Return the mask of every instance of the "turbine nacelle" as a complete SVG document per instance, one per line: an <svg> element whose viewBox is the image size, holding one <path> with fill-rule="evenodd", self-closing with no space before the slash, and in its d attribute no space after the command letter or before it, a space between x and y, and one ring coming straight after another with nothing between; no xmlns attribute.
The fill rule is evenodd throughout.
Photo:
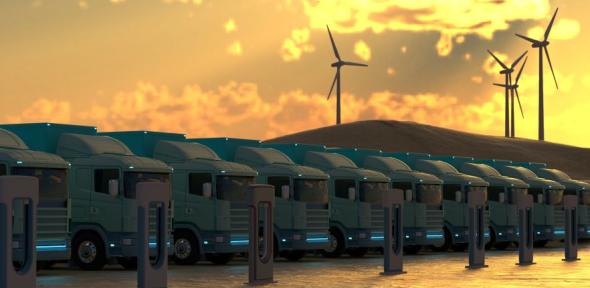
<svg viewBox="0 0 590 288"><path fill-rule="evenodd" d="M548 41L537 41L532 44L532 48L536 48L545 47L549 45L551 43Z"/></svg>

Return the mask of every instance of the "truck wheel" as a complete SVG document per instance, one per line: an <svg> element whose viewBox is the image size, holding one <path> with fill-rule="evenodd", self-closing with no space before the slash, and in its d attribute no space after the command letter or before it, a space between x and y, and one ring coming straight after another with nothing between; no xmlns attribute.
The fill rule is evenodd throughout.
<svg viewBox="0 0 590 288"><path fill-rule="evenodd" d="M209 253L205 254L206 261L207 260L216 265L224 265L231 261L234 257L234 253Z"/></svg>
<svg viewBox="0 0 590 288"><path fill-rule="evenodd" d="M173 259L176 264L183 265L192 265L196 263L199 259L200 255L199 249L198 242L196 238L191 232L184 230L180 230L174 234L174 252Z"/></svg>
<svg viewBox="0 0 590 288"><path fill-rule="evenodd" d="M443 244L439 246L433 245L431 246L433 251L438 252L443 252L447 251L450 247L452 243L452 240L450 231L445 227L444 230L444 242Z"/></svg>
<svg viewBox="0 0 590 288"><path fill-rule="evenodd" d="M458 244L453 244L451 247L452 250L456 252L464 252L468 247L468 243L456 243Z"/></svg>
<svg viewBox="0 0 590 288"><path fill-rule="evenodd" d="M494 247L498 250L505 250L510 246L511 242L498 242L496 243L495 243Z"/></svg>
<svg viewBox="0 0 590 288"><path fill-rule="evenodd" d="M296 250L292 251L286 251L283 253L283 257L290 261L294 262L298 261L304 257L306 252L302 250Z"/></svg>
<svg viewBox="0 0 590 288"><path fill-rule="evenodd" d="M136 270L137 268L137 257L118 257L117 260L118 264L120 264L124 269L129 270Z"/></svg>
<svg viewBox="0 0 590 288"><path fill-rule="evenodd" d="M422 248L422 246L420 245L408 245L403 247L404 253L405 254L409 255L413 255L418 254L418 253Z"/></svg>
<svg viewBox="0 0 590 288"><path fill-rule="evenodd" d="M545 247L548 243L548 240L539 240L541 241L536 241L533 243L533 247L536 248L541 248Z"/></svg>
<svg viewBox="0 0 590 288"><path fill-rule="evenodd" d="M351 257L356 258L361 258L365 256L368 251L368 249L366 248L351 248L350 250L349 248L347 252Z"/></svg>
<svg viewBox="0 0 590 288"><path fill-rule="evenodd" d="M101 270L107 263L105 247L101 239L95 233L87 232L82 232L74 239L72 247L72 260L83 270Z"/></svg>
<svg viewBox="0 0 590 288"><path fill-rule="evenodd" d="M344 237L340 231L334 228L331 228L330 231L331 239L330 248L323 250L319 251L324 257L331 258L336 258L341 256L344 251L345 248Z"/></svg>
<svg viewBox="0 0 590 288"><path fill-rule="evenodd" d="M496 232L491 226L489 229L490 233L490 237L488 242L485 245L485 250L489 250L493 247L495 247L497 237L496 236Z"/></svg>

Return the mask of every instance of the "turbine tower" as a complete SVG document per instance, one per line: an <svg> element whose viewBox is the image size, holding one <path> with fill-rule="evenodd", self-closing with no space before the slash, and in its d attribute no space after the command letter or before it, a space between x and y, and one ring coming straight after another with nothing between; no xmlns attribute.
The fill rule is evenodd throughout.
<svg viewBox="0 0 590 288"><path fill-rule="evenodd" d="M526 51L512 63L510 67L505 64L489 50L487 51L503 69L499 73L505 75L505 84L500 86L505 88L505 137L507 138L514 134L510 130L510 125L509 127L510 119L509 111L510 107L509 101L510 95L511 77L512 71L513 73L516 66L527 53ZM511 103L514 104L513 98ZM514 116L512 113L512 119Z"/></svg>
<svg viewBox="0 0 590 288"><path fill-rule="evenodd" d="M544 129L544 104L543 81L543 51L547 58L555 83L557 89L559 89L552 65L547 46L551 43L547 40L558 11L558 7L554 13L552 18L544 34L543 40L537 40L518 34L514 34L517 36L527 41L532 43L532 48L539 48L539 140L543 142L545 138Z"/></svg>
<svg viewBox="0 0 590 288"><path fill-rule="evenodd" d="M528 57L527 57L523 63L518 73L514 84L507 85L503 84L494 83L494 85L506 88L508 90L510 90L511 98L511 138L515 138L515 126L514 99L515 93L518 102L521 114L524 120L524 114L521 103L518 91L518 87L519 87L518 83L522 73L527 61Z"/></svg>
<svg viewBox="0 0 590 288"><path fill-rule="evenodd" d="M338 61L331 64L331 67L336 67L336 73L331 87L327 99L329 100L335 84L336 86L337 108L336 123L338 126L341 122L341 91L340 74L340 70L342 66L359 66L366 67L369 65L353 62L343 61L340 56L333 38L329 28L327 25L327 28L331 42L332 47L335 55Z"/></svg>

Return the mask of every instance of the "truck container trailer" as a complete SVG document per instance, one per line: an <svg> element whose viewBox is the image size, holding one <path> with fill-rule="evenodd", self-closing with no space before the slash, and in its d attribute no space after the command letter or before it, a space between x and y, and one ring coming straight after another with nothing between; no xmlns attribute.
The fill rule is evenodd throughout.
<svg viewBox="0 0 590 288"><path fill-rule="evenodd" d="M7 175L33 176L39 180L39 202L37 208L36 247L38 267L45 267L56 262L66 261L70 259L69 224L68 208L70 203L68 196L68 185L67 180L69 172L69 165L64 159L54 154L31 150L16 134L4 129L0 129L0 176ZM14 228L13 259L18 263L22 263L25 257L23 233L24 223L22 216L23 202L16 203L13 222Z"/></svg>
<svg viewBox="0 0 590 288"><path fill-rule="evenodd" d="M222 160L213 150L203 144L187 142L183 134L166 133L145 131L128 131L126 132L110 132L101 134L113 137L123 142L137 155L153 158L163 161L173 168L172 183L174 214L173 232L174 238L174 259L177 264L186 265L194 264L202 256L215 264L224 264L230 261L236 253L245 253L248 249L248 212L246 204L248 186L254 183L257 172L246 165Z"/></svg>
<svg viewBox="0 0 590 288"><path fill-rule="evenodd" d="M474 163L475 159L471 157L451 156L433 156L432 158L436 160L442 160L452 165L461 172L470 175L480 177L490 184L488 188L488 203L490 219L489 225L490 235L490 240L486 248L488 249L493 246L497 249L504 250L513 242L518 242L518 225L517 202L518 194L527 194L529 185L519 179L502 175L494 168L486 164L478 163Z"/></svg>
<svg viewBox="0 0 590 288"><path fill-rule="evenodd" d="M369 248L377 248L382 247L384 238L383 229L383 209L381 204L382 194L388 192L390 188L390 179L380 172L359 168L353 161L338 153L329 152L323 145L297 144L266 144L262 146L281 150L297 163L317 168L330 175L329 185L330 231L332 242L330 248L321 252L325 257L337 257L346 252L353 257L361 257L365 255Z"/></svg>
<svg viewBox="0 0 590 288"><path fill-rule="evenodd" d="M468 224L467 220L468 206L467 206L469 194L475 191L482 191L486 193L487 200L487 189L490 184L481 178L461 173L454 167L448 163L440 160L433 160L430 154L405 152L407 153L383 153L387 156L394 157L408 164L412 169L426 173L435 175L443 181L443 198L444 236L445 242L440 246L433 246L436 251L445 251L450 248L456 251L463 251L467 249L468 245ZM486 204L486 209L484 217L487 225L489 222L489 211ZM487 228L485 232L486 244L489 240L489 231Z"/></svg>
<svg viewBox="0 0 590 288"><path fill-rule="evenodd" d="M126 268L132 269L136 267L136 233L137 221L135 203L136 184L140 182L160 182L169 183L171 168L160 161L134 155L122 142L110 137L98 136L95 127L44 123L42 124L17 124L6 127L22 138L29 146L45 152L57 154L69 162L71 166L68 181L70 200L71 258L81 268L87 270L99 270L110 260L116 260ZM150 231L150 251L155 254L155 222ZM152 208L150 212L152 221L155 217L156 210ZM168 215L168 224L171 228L171 215ZM167 239L167 244L172 239Z"/></svg>
<svg viewBox="0 0 590 288"><path fill-rule="evenodd" d="M534 239L536 247L543 247L550 241L563 239L565 234L564 228L565 226L564 212L562 203L563 199L564 186L554 181L539 177L533 172L527 168L515 165L512 161L508 160L489 159L487 160L476 160L476 162L486 164L495 168L503 175L523 180L523 181L529 185L528 193L533 196L534 200L533 211L533 220L535 228Z"/></svg>
<svg viewBox="0 0 590 288"><path fill-rule="evenodd" d="M548 168L545 163L519 162L514 164L531 169L539 177L555 181L565 186L564 195L577 195L578 199L578 205L577 209L578 213L578 220L579 238L586 239L590 239L590 184L583 181L573 179L566 173L558 169Z"/></svg>
<svg viewBox="0 0 590 288"><path fill-rule="evenodd" d="M217 153L223 160L234 161L249 166L258 172L256 179L257 183L273 185L275 189L274 232L274 239L275 255L280 255L291 261L296 261L302 258L306 252L326 249L330 246L328 199L328 175L319 170L306 166L296 164L286 155L275 149L261 148L260 141L244 139L220 138L207 138L205 139L189 139L190 142L196 142L207 146Z"/></svg>
<svg viewBox="0 0 590 288"><path fill-rule="evenodd" d="M404 191L404 207L403 211L404 236L404 249L406 253L412 254L417 253L423 246L440 246L444 244L444 224L442 204L442 180L431 174L415 171L406 164L397 158L384 156L383 152L379 150L355 148L329 148L329 151L336 152L346 156L352 160L360 167L381 172L390 178L392 182L392 188Z"/></svg>

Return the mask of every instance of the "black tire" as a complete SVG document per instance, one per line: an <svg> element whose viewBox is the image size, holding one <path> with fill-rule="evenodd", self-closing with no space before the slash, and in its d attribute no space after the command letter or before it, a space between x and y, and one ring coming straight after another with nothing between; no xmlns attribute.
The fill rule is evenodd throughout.
<svg viewBox="0 0 590 288"><path fill-rule="evenodd" d="M137 257L118 257L117 260L118 264L122 266L124 269L129 270L136 270L137 268Z"/></svg>
<svg viewBox="0 0 590 288"><path fill-rule="evenodd" d="M408 245L403 247L404 254L410 255L414 255L419 253L419 252L422 248L422 246L420 245Z"/></svg>
<svg viewBox="0 0 590 288"><path fill-rule="evenodd" d="M462 252L466 251L468 247L468 243L459 243L451 245L451 249L456 252Z"/></svg>
<svg viewBox="0 0 590 288"><path fill-rule="evenodd" d="M508 242L498 242L494 244L494 247L498 250L505 250L510 246L511 242L507 241Z"/></svg>
<svg viewBox="0 0 590 288"><path fill-rule="evenodd" d="M365 256L367 254L368 250L367 248L350 248L352 249L348 249L347 252L351 257L356 258L361 258Z"/></svg>
<svg viewBox="0 0 590 288"><path fill-rule="evenodd" d="M305 256L306 252L302 250L295 250L291 251L286 251L283 253L283 257L290 261L295 262L300 260Z"/></svg>
<svg viewBox="0 0 590 288"><path fill-rule="evenodd" d="M490 239L485 245L485 250L490 250L493 246L494 248L497 240L496 231L491 227L489 228L490 234Z"/></svg>
<svg viewBox="0 0 590 288"><path fill-rule="evenodd" d="M82 232L74 238L72 246L72 259L75 264L83 270L88 270L93 271L100 270L107 264L106 252L104 244L101 238L96 234L92 232Z"/></svg>
<svg viewBox="0 0 590 288"><path fill-rule="evenodd" d="M200 247L198 242L195 236L190 231L184 230L179 230L174 233L173 259L176 264L181 265L193 265L199 260L200 256Z"/></svg>
<svg viewBox="0 0 590 288"><path fill-rule="evenodd" d="M444 242L441 246L437 246L433 245L431 247L432 250L436 252L446 252L451 247L452 243L452 239L450 231L445 227L443 230L444 230Z"/></svg>
<svg viewBox="0 0 590 288"><path fill-rule="evenodd" d="M235 254L233 253L209 253L205 254L205 259L210 262L216 265L224 265L228 263L234 258Z"/></svg>
<svg viewBox="0 0 590 288"><path fill-rule="evenodd" d="M324 257L329 258L335 258L340 257L343 253L345 249L345 242L344 237L341 232L337 229L335 228L331 228L330 231L333 243L332 244L334 248L335 249L329 250L321 250L320 252Z"/></svg>
<svg viewBox="0 0 590 288"><path fill-rule="evenodd" d="M534 241L533 246L535 248L541 248L545 247L548 243L548 240L542 240L538 241Z"/></svg>

